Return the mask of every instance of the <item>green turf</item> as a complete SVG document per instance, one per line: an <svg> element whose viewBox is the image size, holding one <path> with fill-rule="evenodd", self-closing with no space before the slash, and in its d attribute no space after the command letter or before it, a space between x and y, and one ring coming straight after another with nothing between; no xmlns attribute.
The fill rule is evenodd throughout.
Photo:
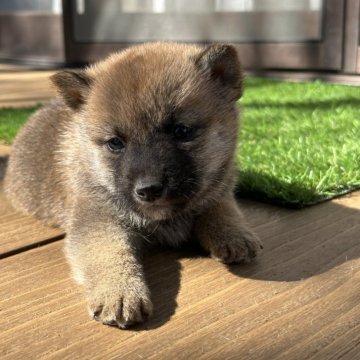
<svg viewBox="0 0 360 360"><path fill-rule="evenodd" d="M310 83L292 83L251 78L245 82L245 94L241 102L243 109L243 118L238 155L240 173L238 191L241 195L297 207L308 205L345 193L360 187L360 88L314 82Z"/></svg>
<svg viewBox="0 0 360 360"><path fill-rule="evenodd" d="M39 106L33 106L35 107L23 108L16 109L14 108L6 108L0 109L0 144L10 144L16 135L18 131L23 124L27 119Z"/></svg>
<svg viewBox="0 0 360 360"><path fill-rule="evenodd" d="M345 193L360 187L360 88L314 82L310 83L292 83L254 78L250 78L245 80L245 94L240 102L242 106L242 123L238 156L239 182L237 191L239 195L297 207L308 205ZM0 108L0 143L11 143L18 129L35 108L14 110Z"/></svg>

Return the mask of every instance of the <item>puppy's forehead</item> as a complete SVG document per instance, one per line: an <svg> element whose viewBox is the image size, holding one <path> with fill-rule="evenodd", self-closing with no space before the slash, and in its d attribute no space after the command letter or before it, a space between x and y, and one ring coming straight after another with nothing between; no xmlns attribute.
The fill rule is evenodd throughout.
<svg viewBox="0 0 360 360"><path fill-rule="evenodd" d="M94 109L114 121L119 114L121 125L133 128L137 126L153 126L161 123L173 110L182 106L187 99L196 97L201 82L193 60L194 56L199 50L191 47L189 52L188 47L174 49L165 47L144 49L114 56L107 61L97 72L95 76L95 83L91 101Z"/></svg>

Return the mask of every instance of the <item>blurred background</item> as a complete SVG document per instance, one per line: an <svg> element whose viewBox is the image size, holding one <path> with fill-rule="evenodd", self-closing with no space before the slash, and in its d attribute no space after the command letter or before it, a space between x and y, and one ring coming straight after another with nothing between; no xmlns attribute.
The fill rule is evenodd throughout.
<svg viewBox="0 0 360 360"><path fill-rule="evenodd" d="M43 67L68 66L92 62L101 59L111 52L142 42L160 40L170 40L195 43L205 43L217 41L224 41L236 44L245 68L249 70L273 72L289 71L298 74L305 71L313 71L330 75L360 74L359 39L359 0L101 0L1 0L0 5L0 61L17 62Z"/></svg>

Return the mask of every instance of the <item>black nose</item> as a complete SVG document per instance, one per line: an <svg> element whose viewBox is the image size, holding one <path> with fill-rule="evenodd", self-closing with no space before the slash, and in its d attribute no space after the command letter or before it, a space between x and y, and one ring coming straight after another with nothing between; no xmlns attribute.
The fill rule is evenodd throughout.
<svg viewBox="0 0 360 360"><path fill-rule="evenodd" d="M163 195L164 189L164 187L162 183L154 179L144 179L146 180L141 180L136 184L135 189L135 194L138 199L142 201L148 202L152 202L159 198Z"/></svg>

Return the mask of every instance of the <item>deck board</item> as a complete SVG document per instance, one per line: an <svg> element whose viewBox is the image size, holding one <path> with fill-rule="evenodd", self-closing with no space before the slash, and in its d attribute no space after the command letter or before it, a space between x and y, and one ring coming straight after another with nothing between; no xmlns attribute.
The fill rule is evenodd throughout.
<svg viewBox="0 0 360 360"><path fill-rule="evenodd" d="M30 247L34 247L40 244L48 242L63 236L63 231L60 229L46 227L33 218L21 214L13 209L7 200L2 190L3 185L0 181L0 258L8 256L14 253L22 251Z"/></svg>
<svg viewBox="0 0 360 360"><path fill-rule="evenodd" d="M46 103L54 96L55 92L54 88L51 85L49 78L55 71L35 71L24 68L12 67L7 67L0 64L0 81L1 85L0 100L0 107L16 107L31 106ZM13 68L13 71L9 71Z"/></svg>
<svg viewBox="0 0 360 360"><path fill-rule="evenodd" d="M10 255L44 243L50 242L63 236L64 234L61 229L50 228L43 225L38 221L33 218L24 215L16 211L10 204L5 197L3 190L3 184L1 180L3 178L5 169L2 168L2 159L10 154L10 146L0 145L0 258L2 258Z"/></svg>
<svg viewBox="0 0 360 360"><path fill-rule="evenodd" d="M148 256L145 264L155 309L154 317L147 323L132 330L124 331L102 325L88 318L81 291L69 277L69 270L62 252L63 240L19 253L1 260L0 287L0 347L5 359L31 358L64 359L143 359L306 359L359 359L360 347L360 238L360 193L300 211L291 211L248 201L243 202L248 222L255 228L265 243L265 250L253 265L226 267L190 249L156 251Z"/></svg>
<svg viewBox="0 0 360 360"><path fill-rule="evenodd" d="M289 210L248 201L242 201L248 222L253 226L265 243L265 250L253 265L226 267L190 249L157 251L147 257L145 266L155 308L154 316L149 322L132 330L124 331L101 325L88 318L81 290L70 278L63 252L62 230L44 227L38 221L15 212L5 199L0 184L0 255L1 259L0 286L0 359L187 359L219 359L288 360L311 359L324 360L337 359L360 360L360 192L340 199L299 211ZM0 106L21 106L47 102L54 94L47 77L53 72L34 71L24 68L0 65ZM0 158L9 153L9 147L0 146ZM4 167L0 164L0 178Z"/></svg>

